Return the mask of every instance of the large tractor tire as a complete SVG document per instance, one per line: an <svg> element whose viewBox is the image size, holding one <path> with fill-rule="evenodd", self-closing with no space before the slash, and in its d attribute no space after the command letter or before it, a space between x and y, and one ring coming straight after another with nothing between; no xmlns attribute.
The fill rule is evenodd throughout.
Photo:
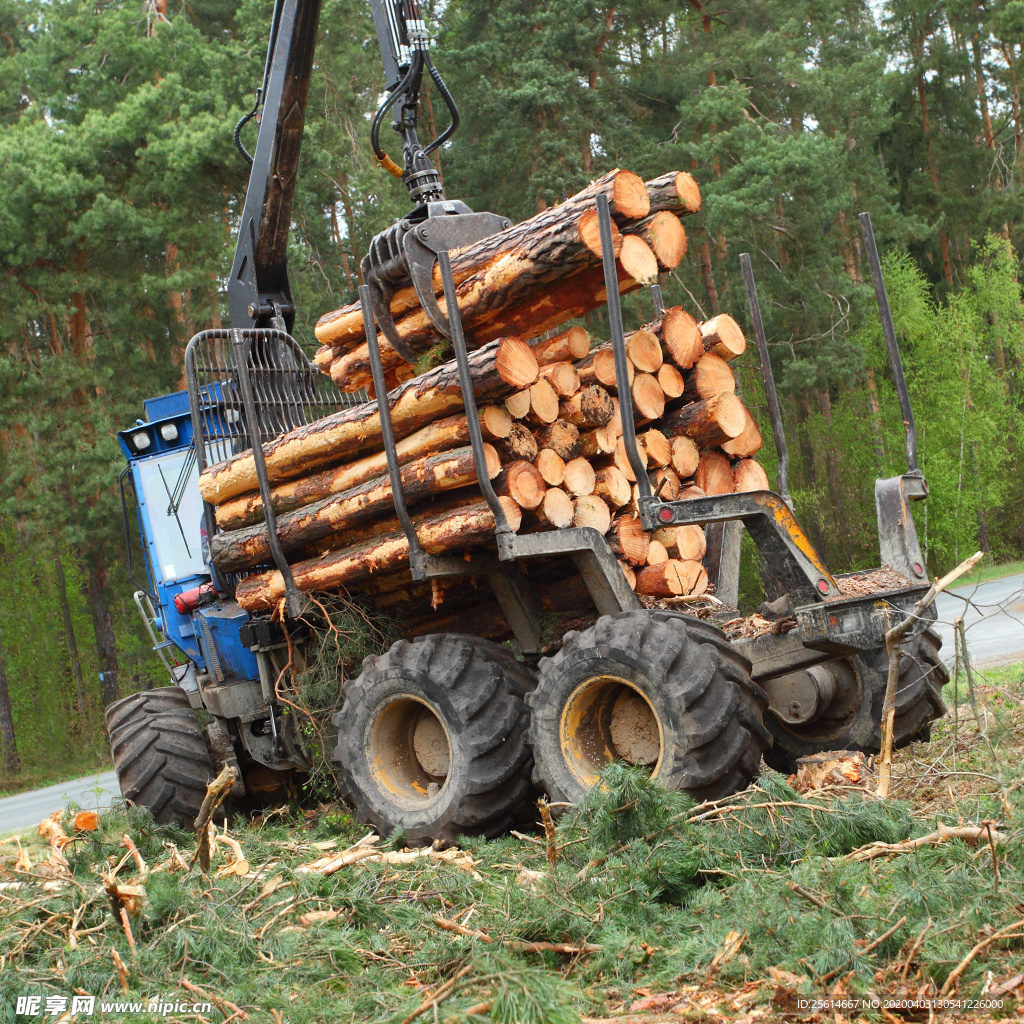
<svg viewBox="0 0 1024 1024"><path fill-rule="evenodd" d="M475 636L439 634L395 643L385 655L365 658L360 676L344 684L344 704L333 720L339 732L334 759L341 767L343 786L361 822L372 824L385 835L399 827L412 842L450 841L463 834L496 835L521 821L535 795L531 781L532 758L525 741L529 713L523 699L535 683L533 673L517 662L507 648Z"/></svg>
<svg viewBox="0 0 1024 1024"><path fill-rule="evenodd" d="M750 679L750 663L733 649L720 630L696 618L665 611L634 611L603 617L589 630L568 633L558 654L540 661L537 689L526 698L532 712L530 739L536 764L533 779L555 801L577 802L596 784L600 771L612 759L644 766L670 790L682 790L698 800L720 797L745 788L758 774L762 753L772 740L761 722L768 696Z"/></svg>
<svg viewBox="0 0 1024 1024"><path fill-rule="evenodd" d="M790 721L770 708L765 721L774 738L772 749L764 755L767 764L786 774L795 771L797 759L827 750L858 750L868 753L878 753L881 745L881 719L888 673L888 653L883 648L861 655L825 663L836 682L836 692L823 712L805 723ZM900 672L895 700L894 747L899 748L915 741L929 740L931 723L946 713L940 692L950 677L938 654L942 639L931 628L900 649ZM795 680L804 673L793 673Z"/></svg>
<svg viewBox="0 0 1024 1024"><path fill-rule="evenodd" d="M159 824L174 824L190 830L199 811L209 783L213 777L213 766L201 724L184 691L174 685L133 694L110 705L105 713L114 765L122 795L132 803L149 809Z"/></svg>

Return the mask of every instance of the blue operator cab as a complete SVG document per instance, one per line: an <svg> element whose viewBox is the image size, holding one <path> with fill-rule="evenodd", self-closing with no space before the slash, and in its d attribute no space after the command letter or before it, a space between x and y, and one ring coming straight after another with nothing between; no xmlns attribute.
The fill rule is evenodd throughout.
<svg viewBox="0 0 1024 1024"><path fill-rule="evenodd" d="M241 642L241 630L250 617L232 600L219 596L207 564L208 550L203 523L203 503L198 486L199 474L187 391L180 391L144 401L145 417L118 434L119 444L127 462L120 479L131 578L137 589L135 598L154 643L154 648L179 686L189 693L193 706L201 707L200 685L219 686L260 678L256 655ZM131 519L127 484L135 497L135 516L143 554L141 567L133 557L129 525Z"/></svg>

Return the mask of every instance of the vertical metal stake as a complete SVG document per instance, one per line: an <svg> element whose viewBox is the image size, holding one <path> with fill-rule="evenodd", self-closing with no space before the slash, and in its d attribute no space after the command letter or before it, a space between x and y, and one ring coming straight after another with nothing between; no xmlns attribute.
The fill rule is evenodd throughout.
<svg viewBox="0 0 1024 1024"><path fill-rule="evenodd" d="M917 452L917 438L915 422L892 318L869 213L865 212L859 215L877 303L904 424L907 467L910 474L920 475Z"/></svg>
<svg viewBox="0 0 1024 1024"><path fill-rule="evenodd" d="M424 555L404 499L388 399L369 286L359 285L358 291L364 324L364 332L368 345L368 351L381 428L382 440L387 463L394 508L408 543L410 566L414 579L424 579Z"/></svg>
<svg viewBox="0 0 1024 1024"><path fill-rule="evenodd" d="M645 529L651 529L653 525L646 521L648 514L647 506L653 498L649 479L639 453L635 430L632 397L629 385L627 360L612 233L609 201L606 195L597 195L597 208L607 306L616 375L616 382L623 432L624 445L628 460L636 478L640 494L641 521Z"/></svg>
<svg viewBox="0 0 1024 1024"><path fill-rule="evenodd" d="M775 383L762 321L760 307L749 253L742 253L739 258L750 312L754 328L762 375L773 433L778 455L778 485L780 494L788 505L792 508L792 500L788 491L788 471L789 465L788 450Z"/></svg>
<svg viewBox="0 0 1024 1024"><path fill-rule="evenodd" d="M285 609L290 617L299 617L303 608L303 601L295 586L290 567L281 547L278 535L276 520L262 446L262 441L251 380L249 374L249 342L241 329L234 329L232 333L232 353L244 407L251 449L257 474L270 550L278 570L282 576L285 588Z"/></svg>
<svg viewBox="0 0 1024 1024"><path fill-rule="evenodd" d="M509 526L503 509L489 479L483 447L483 441L460 313L458 309L455 285L448 250L440 250L437 255L451 333L451 338L457 366L470 439L480 489L494 516L496 536L500 549L502 538L515 533Z"/></svg>
<svg viewBox="0 0 1024 1024"><path fill-rule="evenodd" d="M655 317L662 315L665 311L664 299L659 277L650 287L650 290L654 307Z"/></svg>

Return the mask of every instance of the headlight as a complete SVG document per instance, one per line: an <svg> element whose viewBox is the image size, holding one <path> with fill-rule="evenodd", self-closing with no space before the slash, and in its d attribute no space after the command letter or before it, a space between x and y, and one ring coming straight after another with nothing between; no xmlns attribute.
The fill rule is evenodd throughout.
<svg viewBox="0 0 1024 1024"><path fill-rule="evenodd" d="M177 426L173 423L162 424L160 428L160 434L163 439L169 443L178 439L179 433Z"/></svg>
<svg viewBox="0 0 1024 1024"><path fill-rule="evenodd" d="M152 442L150 435L143 430L132 435L132 443L137 451L143 451L149 448Z"/></svg>
<svg viewBox="0 0 1024 1024"><path fill-rule="evenodd" d="M228 424L233 424L237 422L241 419L241 413L239 410L232 408L225 408L223 412L224 418Z"/></svg>

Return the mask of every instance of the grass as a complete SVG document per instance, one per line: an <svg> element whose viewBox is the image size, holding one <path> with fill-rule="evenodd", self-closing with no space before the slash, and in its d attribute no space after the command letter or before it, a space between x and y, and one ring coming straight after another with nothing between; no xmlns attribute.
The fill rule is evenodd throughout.
<svg viewBox="0 0 1024 1024"><path fill-rule="evenodd" d="M997 564L989 564L984 561L970 573L966 575L954 585L957 589L1018 574L1024 573L1024 560L1016 560Z"/></svg>
<svg viewBox="0 0 1024 1024"><path fill-rule="evenodd" d="M0 798L71 781L112 770L112 763L108 754L92 753L89 757L57 765L32 766L14 775L0 775Z"/></svg>
<svg viewBox="0 0 1024 1024"><path fill-rule="evenodd" d="M324 1021L561 1024L646 1010L701 1023L796 1013L798 998L936 995L978 942L991 938L949 987L966 998L1022 969L1024 927L1005 929L1024 916L1024 665L977 674L977 719L961 688L958 709L934 728L933 741L897 753L892 800L845 788L801 796L771 772L743 795L700 809L620 765L607 770L604 790L561 818L550 847L541 833L463 842L464 855L360 860L330 874L301 868L350 846L366 834L337 804L309 812L286 807L256 822L233 820L226 835L239 843L247 864L233 866L230 844L218 842L209 877L198 870L169 870L175 848L189 860L196 837L155 824L146 813L123 807L102 815L98 831L79 834L60 859L40 837L21 837L33 867L16 869L17 844L0 847L0 1021L15 1021L16 996L89 993L113 1000L198 999L185 984L213 994L206 1020L311 1023ZM896 843L949 827L987 822L1008 838L993 848L956 839L861 862L849 854L873 842ZM198 1020L192 1013L119 1015L108 1010L105 1020ZM527 951L524 942L564 943L590 952ZM122 844L125 834L136 844L149 872L140 871ZM132 941L111 908L126 902ZM400 835L378 844L386 852L403 848ZM126 861L106 888L100 873ZM994 1016L1014 1015L1012 994ZM861 1010L868 1020L899 1019Z"/></svg>

